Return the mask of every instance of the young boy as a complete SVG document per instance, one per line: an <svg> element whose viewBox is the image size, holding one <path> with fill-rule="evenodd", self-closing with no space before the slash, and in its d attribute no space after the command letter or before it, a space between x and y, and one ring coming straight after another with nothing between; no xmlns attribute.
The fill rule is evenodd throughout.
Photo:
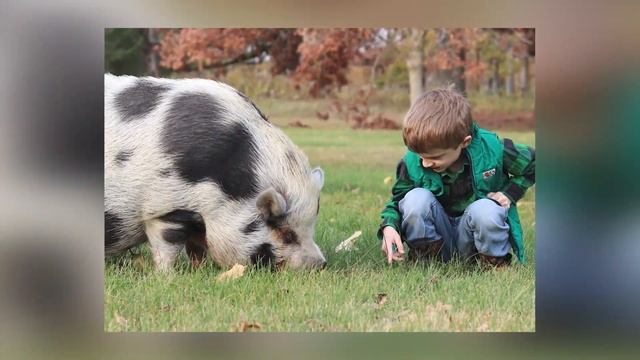
<svg viewBox="0 0 640 360"><path fill-rule="evenodd" d="M500 140L496 134L479 128L471 119L470 106L466 98L452 89L440 89L427 92L419 97L410 108L404 120L403 129L404 143L409 149L398 165L391 200L386 205L381 215L383 220L377 236L382 240L382 251L386 253L388 262L402 260L404 252L403 239L410 248L410 257L416 259L436 257L447 262L456 252L463 260L477 256L482 261L496 266L510 264L512 250L520 262L524 262L524 251L521 225L515 204L535 181L535 150L524 145L515 144L509 139Z"/></svg>

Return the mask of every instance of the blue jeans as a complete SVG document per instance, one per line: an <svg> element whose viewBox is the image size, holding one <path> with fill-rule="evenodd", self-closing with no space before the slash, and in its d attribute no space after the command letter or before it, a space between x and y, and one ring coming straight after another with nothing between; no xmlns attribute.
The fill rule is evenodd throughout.
<svg viewBox="0 0 640 360"><path fill-rule="evenodd" d="M422 188L415 188L407 193L399 203L399 207L402 217L401 229L403 237L410 248L418 249L431 242L443 240L443 244L438 257L445 261L449 261L456 251L463 259L467 259L479 253L490 256L499 257L507 255L510 249L509 238L509 226L506 221L508 210L487 199L481 199L471 203L460 217L449 217L442 206L431 192Z"/></svg>

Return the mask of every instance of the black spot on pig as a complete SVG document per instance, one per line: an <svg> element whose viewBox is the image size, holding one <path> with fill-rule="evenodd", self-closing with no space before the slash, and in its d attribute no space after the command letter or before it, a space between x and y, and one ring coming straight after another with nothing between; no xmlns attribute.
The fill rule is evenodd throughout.
<svg viewBox="0 0 640 360"><path fill-rule="evenodd" d="M106 211L104 212L105 222L105 254L110 254L114 255L139 245L147 241L147 238L142 224L128 224L119 216L110 212Z"/></svg>
<svg viewBox="0 0 640 360"><path fill-rule="evenodd" d="M188 93L176 97L169 109L164 127L163 142L166 152L174 158L176 171L184 180L193 183L210 180L216 182L227 196L233 199L246 199L256 195L258 184L255 168L258 160L258 154L251 132L240 122L229 123L224 121L223 116L230 116L228 109L210 95L201 93Z"/></svg>
<svg viewBox="0 0 640 360"><path fill-rule="evenodd" d="M171 229L167 229L163 231L163 237L165 241L172 243L184 243L193 238L204 238L205 232L205 228L204 221L201 215L195 212L187 210L175 210L158 218L165 222L173 225Z"/></svg>
<svg viewBox="0 0 640 360"><path fill-rule="evenodd" d="M251 263L259 266L272 268L275 264L275 257L273 253L273 246L267 243L263 243L256 248L253 253L250 257Z"/></svg>
<svg viewBox="0 0 640 360"><path fill-rule="evenodd" d="M274 230L278 229L282 229L286 224L286 213L285 215L277 216L270 216L266 221L267 226Z"/></svg>
<svg viewBox="0 0 640 360"><path fill-rule="evenodd" d="M199 213L193 211L181 209L178 209L159 217L159 219L165 222L173 223L178 224L187 224L199 230L204 230L204 221L202 217Z"/></svg>
<svg viewBox="0 0 640 360"><path fill-rule="evenodd" d="M123 226L123 222L121 218L109 212L104 212L105 224L105 246L109 246L117 243L120 239L120 232Z"/></svg>
<svg viewBox="0 0 640 360"><path fill-rule="evenodd" d="M133 153L132 151L121 151L116 155L115 160L116 165L121 166L123 166L125 162L129 160L131 157Z"/></svg>
<svg viewBox="0 0 640 360"><path fill-rule="evenodd" d="M185 245L185 249L188 256L193 266L196 267L203 261L206 255L207 251L207 247L206 238L204 234L201 236L195 236L188 239Z"/></svg>
<svg viewBox="0 0 640 360"><path fill-rule="evenodd" d="M139 79L135 84L125 89L118 94L115 99L115 105L122 118L123 121L128 122L146 115L155 109L160 99L161 95L169 89L167 85L158 84L148 80Z"/></svg>
<svg viewBox="0 0 640 360"><path fill-rule="evenodd" d="M263 223L260 219L256 219L246 225L242 230L245 235L248 235L256 231L261 227Z"/></svg>
<svg viewBox="0 0 640 360"><path fill-rule="evenodd" d="M207 253L206 232L204 221L201 215L192 211L179 209L164 215L159 218L165 222L172 224L173 229L168 229L164 230L162 235L164 240L171 243L184 243L186 252L193 266L196 267L203 261Z"/></svg>

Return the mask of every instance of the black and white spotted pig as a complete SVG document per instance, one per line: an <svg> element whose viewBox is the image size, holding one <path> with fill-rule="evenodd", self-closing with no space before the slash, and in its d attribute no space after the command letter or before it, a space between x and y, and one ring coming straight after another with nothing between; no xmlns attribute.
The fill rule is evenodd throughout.
<svg viewBox="0 0 640 360"><path fill-rule="evenodd" d="M200 79L177 80L107 75L105 79L105 254L110 257L149 240L157 269L169 270L185 245L192 260L199 261L206 251L217 264L226 267L236 264L269 264L274 267L307 268L322 268L326 263L321 251L314 241L314 228L319 209L319 197L325 176L320 168L311 169L306 157L283 132L270 123L249 99L230 86L215 81Z"/></svg>

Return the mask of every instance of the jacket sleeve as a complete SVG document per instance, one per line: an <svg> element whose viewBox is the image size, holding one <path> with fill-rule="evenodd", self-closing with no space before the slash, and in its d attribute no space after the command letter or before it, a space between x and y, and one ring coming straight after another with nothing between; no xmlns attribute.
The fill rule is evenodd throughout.
<svg viewBox="0 0 640 360"><path fill-rule="evenodd" d="M410 179L405 162L401 160L396 169L396 180L392 188L392 196L390 201L385 206L381 214L382 221L377 234L378 239L382 241L383 235L383 228L387 226L391 226L397 230L400 233L401 216L399 210L399 203L409 191L414 188L414 182Z"/></svg>
<svg viewBox="0 0 640 360"><path fill-rule="evenodd" d="M527 189L535 184L535 150L528 146L520 144L514 144L511 139L503 139L504 151L503 163L504 169L510 176L509 182L503 187L502 192L514 203L523 197Z"/></svg>

